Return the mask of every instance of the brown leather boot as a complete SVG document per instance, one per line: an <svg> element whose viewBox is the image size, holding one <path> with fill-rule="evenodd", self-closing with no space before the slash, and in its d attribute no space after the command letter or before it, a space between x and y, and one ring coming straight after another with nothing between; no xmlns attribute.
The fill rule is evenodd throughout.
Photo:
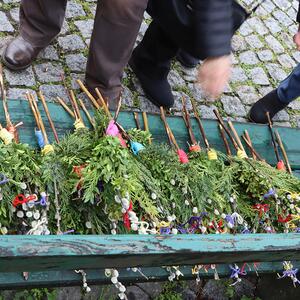
<svg viewBox="0 0 300 300"><path fill-rule="evenodd" d="M21 70L26 68L31 65L34 60L35 60L39 53L43 48L44 47L37 47L33 46L30 42L26 41L23 37L19 35L10 43L8 45L2 56L3 62L9 69L14 70Z"/></svg>

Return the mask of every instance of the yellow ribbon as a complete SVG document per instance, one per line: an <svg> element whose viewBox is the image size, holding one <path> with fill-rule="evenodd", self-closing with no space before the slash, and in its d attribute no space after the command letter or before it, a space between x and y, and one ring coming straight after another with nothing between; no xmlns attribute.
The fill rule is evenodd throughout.
<svg viewBox="0 0 300 300"><path fill-rule="evenodd" d="M14 139L14 135L7 130L6 128L2 128L0 131L0 137L3 141L5 145L7 145L11 143L12 143L13 139Z"/></svg>
<svg viewBox="0 0 300 300"><path fill-rule="evenodd" d="M208 159L211 160L217 160L218 158L217 153L214 149L210 149L210 151L209 149L207 153L208 155Z"/></svg>
<svg viewBox="0 0 300 300"><path fill-rule="evenodd" d="M248 157L245 151L241 149L238 149L237 153L237 157L241 159L243 159L248 158Z"/></svg>
<svg viewBox="0 0 300 300"><path fill-rule="evenodd" d="M52 145L48 144L46 145L45 145L41 152L42 152L43 155L47 155L54 152L54 147Z"/></svg>
<svg viewBox="0 0 300 300"><path fill-rule="evenodd" d="M76 130L83 129L85 128L85 126L83 122L79 119L77 119L74 124Z"/></svg>

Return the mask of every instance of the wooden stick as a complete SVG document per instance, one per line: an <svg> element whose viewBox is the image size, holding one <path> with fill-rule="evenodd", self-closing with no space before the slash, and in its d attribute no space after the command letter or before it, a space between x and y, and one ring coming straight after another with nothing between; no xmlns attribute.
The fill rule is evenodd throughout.
<svg viewBox="0 0 300 300"><path fill-rule="evenodd" d="M279 156L278 146L275 140L273 129L272 122L270 117L269 112L266 112L266 114L268 121L268 126L271 137L273 147L277 161L278 163L280 160L280 154Z"/></svg>
<svg viewBox="0 0 300 300"><path fill-rule="evenodd" d="M81 107L85 113L89 121L93 127L94 128L96 128L95 123L95 121L91 116L84 103L81 99L78 99L79 103Z"/></svg>
<svg viewBox="0 0 300 300"><path fill-rule="evenodd" d="M46 101L44 96L40 90L38 93L39 98L40 98L44 108L44 110L48 119L49 123L54 135L54 137L57 143L59 143L59 140L57 132L54 124L51 117Z"/></svg>
<svg viewBox="0 0 300 300"><path fill-rule="evenodd" d="M206 147L209 151L210 147L210 146L204 130L204 127L203 126L199 115L195 104L194 101L191 101L192 105L195 118L197 122L203 139Z"/></svg>
<svg viewBox="0 0 300 300"><path fill-rule="evenodd" d="M49 144L49 142L46 130L45 129L45 128L41 115L36 102L35 99L34 99L32 94L30 95L31 97L31 101L35 109L36 113L37 116L39 121L41 130L43 134L45 142L45 144Z"/></svg>
<svg viewBox="0 0 300 300"><path fill-rule="evenodd" d="M161 117L162 120L166 131L168 138L170 146L171 144L172 146L173 142L171 138L167 122L165 116L163 107L160 107Z"/></svg>
<svg viewBox="0 0 300 300"><path fill-rule="evenodd" d="M7 127L11 127L13 126L11 121L8 109L7 98L4 83L3 68L1 62L0 64L0 84L1 96L3 101L3 105L6 121L6 123Z"/></svg>
<svg viewBox="0 0 300 300"><path fill-rule="evenodd" d="M95 89L95 90L98 96L101 103L101 105L103 108L105 112L110 119L112 119L112 116L105 101L100 92L98 88Z"/></svg>
<svg viewBox="0 0 300 300"><path fill-rule="evenodd" d="M244 140L246 144L249 148L252 153L253 151L253 153L260 161L264 161L263 159L257 152L253 147L251 143L248 141L247 137L243 135L242 137Z"/></svg>
<svg viewBox="0 0 300 300"><path fill-rule="evenodd" d="M26 94L25 94L28 101L30 107L34 116L38 130L42 130L41 129L39 122L38 117L36 113L35 109L31 101L31 97L29 93L30 92L26 92Z"/></svg>
<svg viewBox="0 0 300 300"><path fill-rule="evenodd" d="M115 112L114 117L115 123L117 121L121 108L122 103L121 98L120 96L118 103L116 112Z"/></svg>
<svg viewBox="0 0 300 300"><path fill-rule="evenodd" d="M218 121L219 121L220 125L222 126L232 142L235 149L238 150L239 148L238 144L237 143L226 126L225 126L224 122L219 113L218 110L214 109L213 111L216 116Z"/></svg>
<svg viewBox="0 0 300 300"><path fill-rule="evenodd" d="M253 148L249 150L251 150L251 154L254 160L258 159L257 158L254 151L252 150L254 149L253 146L250 136L247 130L245 130L244 133L245 138L246 138L249 143L249 145Z"/></svg>
<svg viewBox="0 0 300 300"><path fill-rule="evenodd" d="M136 125L136 128L140 130L141 128L138 116L138 113L136 112L134 112L134 117Z"/></svg>
<svg viewBox="0 0 300 300"><path fill-rule="evenodd" d="M82 90L87 96L91 101L97 110L98 108L99 110L100 106L96 100L93 96L87 89L81 81L81 80L78 79L76 80Z"/></svg>
<svg viewBox="0 0 300 300"><path fill-rule="evenodd" d="M245 150L238 134L232 122L229 119L228 124L230 128L233 133L239 147L239 148L245 152Z"/></svg>
<svg viewBox="0 0 300 300"><path fill-rule="evenodd" d="M275 131L276 138L283 155L285 162L288 172L288 173L292 174L292 171L289 161L287 154L281 139L280 135L278 131Z"/></svg>
<svg viewBox="0 0 300 300"><path fill-rule="evenodd" d="M71 117L75 119L76 118L74 113L67 105L60 97L57 97L57 100L60 104L66 111L67 112L68 112Z"/></svg>
<svg viewBox="0 0 300 300"><path fill-rule="evenodd" d="M227 155L230 156L232 156L231 150L228 142L225 135L225 132L222 126L220 124L218 125L222 139L223 140Z"/></svg>
<svg viewBox="0 0 300 300"><path fill-rule="evenodd" d="M144 126L144 130L150 133L149 127L147 114L146 112L142 112ZM150 137L149 139L149 143L151 146L152 142L152 140Z"/></svg>
<svg viewBox="0 0 300 300"><path fill-rule="evenodd" d="M80 120L82 122L81 114L80 113L77 102L75 96L74 92L71 90L67 91L69 92L70 98L70 102L72 106L74 113L76 117L76 119Z"/></svg>
<svg viewBox="0 0 300 300"><path fill-rule="evenodd" d="M196 145L198 144L192 129L190 117L189 113L186 107L186 101L185 97L182 97L183 113L183 118L184 120L189 133L190 139L192 143L192 145Z"/></svg>

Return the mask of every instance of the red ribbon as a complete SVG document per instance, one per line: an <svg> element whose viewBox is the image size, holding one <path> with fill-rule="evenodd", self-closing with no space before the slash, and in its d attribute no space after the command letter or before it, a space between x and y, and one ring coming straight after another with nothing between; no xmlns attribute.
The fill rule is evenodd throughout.
<svg viewBox="0 0 300 300"><path fill-rule="evenodd" d="M286 223L292 220L292 216L290 214L285 218L284 218L280 215L278 215L278 222L282 223Z"/></svg>
<svg viewBox="0 0 300 300"><path fill-rule="evenodd" d="M122 133L118 133L117 137L119 140L122 148L127 148L127 146L126 142L123 138L121 134Z"/></svg>
<svg viewBox="0 0 300 300"><path fill-rule="evenodd" d="M200 145L196 144L197 145L192 145L189 147L189 151L192 152L200 152L201 150L201 149Z"/></svg>
<svg viewBox="0 0 300 300"><path fill-rule="evenodd" d="M254 209L259 211L259 217L261 217L263 213L265 213L269 211L269 205L267 204L257 204L253 206L253 210Z"/></svg>
<svg viewBox="0 0 300 300"><path fill-rule="evenodd" d="M178 148L177 152L179 159L180 163L185 164L189 162L189 160L187 154L183 151L185 150L179 149Z"/></svg>
<svg viewBox="0 0 300 300"><path fill-rule="evenodd" d="M284 163L281 159L277 164L277 169L280 170L286 170L286 168Z"/></svg>
<svg viewBox="0 0 300 300"><path fill-rule="evenodd" d="M73 171L80 179L82 178L82 172L85 167L87 166L85 165L81 165L79 166L73 166ZM81 180L80 180L78 184L77 185L77 189L78 191L81 187Z"/></svg>
<svg viewBox="0 0 300 300"><path fill-rule="evenodd" d="M19 205L23 205L21 204L26 203L30 201L35 201L37 200L37 196L35 195L31 195L27 197L26 197L22 194L20 194L16 196L12 203L13 206L16 207Z"/></svg>
<svg viewBox="0 0 300 300"><path fill-rule="evenodd" d="M124 225L127 230L130 230L131 228L129 216L129 212L132 211L133 207L132 202L131 200L130 203L128 210L123 214L123 221Z"/></svg>

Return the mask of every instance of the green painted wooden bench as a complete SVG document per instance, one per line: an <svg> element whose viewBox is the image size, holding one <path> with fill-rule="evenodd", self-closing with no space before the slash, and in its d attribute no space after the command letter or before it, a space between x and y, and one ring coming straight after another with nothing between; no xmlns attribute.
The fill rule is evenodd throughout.
<svg viewBox="0 0 300 300"><path fill-rule="evenodd" d="M75 273L74 269L84 269L87 273L88 284L102 284L111 282L104 274L104 268L118 268L120 275L119 280L124 283L151 280L166 280L169 275L167 269L160 266L180 266L185 279L196 278L191 272L192 265L217 264L218 276L229 276L229 263L261 262L258 266L258 272L264 273L281 271L283 260L293 260L296 268L300 263L300 235L295 233L288 234L214 235L142 236L135 235L97 236L64 235L58 236L0 236L0 289L65 286L82 284L82 276ZM235 123L235 127L240 135L246 128L252 139L255 149L271 164L275 164L275 158L267 126L242 123ZM34 134L34 121L26 100L10 100L9 106L13 122L23 121L24 125L20 129L20 142L36 145ZM278 127L288 154L292 168L295 174L300 174L300 129ZM73 121L65 111L58 104L50 103L49 109L59 135L62 135L73 128ZM204 120L205 131L212 147L223 151L223 143L220 138L216 122L212 120ZM171 117L168 121L181 147L186 147L187 133L183 120L179 117ZM148 115L149 125L155 141L166 143L167 139L159 115ZM136 127L132 112L120 112L119 121L125 128ZM214 273L211 269L207 271L201 268L200 277L211 277ZM192 124L197 139L201 141L200 134L196 123L193 119ZM4 112L0 105L0 123L4 123ZM135 272L127 267L141 267L142 273ZM26 281L22 275L24 271L29 272L29 277ZM256 269L252 268L247 273L254 273ZM50 140L54 137L48 129ZM42 118L46 119L41 106ZM140 113L140 120L142 125L142 117ZM49 128L47 121L45 126Z"/></svg>

